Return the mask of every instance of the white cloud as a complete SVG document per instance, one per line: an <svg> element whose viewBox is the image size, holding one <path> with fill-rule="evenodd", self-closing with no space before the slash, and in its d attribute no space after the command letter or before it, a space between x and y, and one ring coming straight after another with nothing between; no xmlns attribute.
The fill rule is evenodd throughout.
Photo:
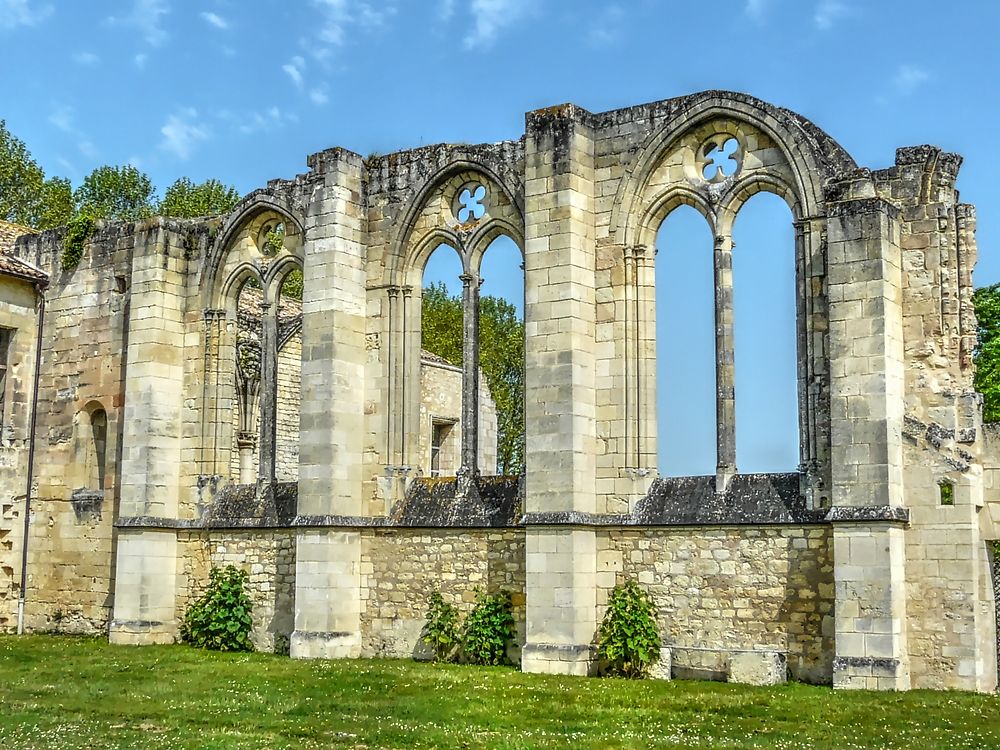
<svg viewBox="0 0 1000 750"><path fill-rule="evenodd" d="M242 118L238 118L231 113L220 114L221 119L233 121L239 119L238 131L244 134L253 134L259 132L270 132L281 128L290 123L298 122L298 117L294 114L285 114L277 107L273 106L263 111L252 113Z"/></svg>
<svg viewBox="0 0 1000 750"><path fill-rule="evenodd" d="M839 20L851 14L852 10L847 4L838 0L820 0L816 8L814 16L814 21L817 28L821 30L828 30L834 26Z"/></svg>
<svg viewBox="0 0 1000 750"><path fill-rule="evenodd" d="M626 16L625 12L619 4L611 4L598 14L593 25L588 32L587 39L591 46L598 47L608 47L619 41L622 35L622 24Z"/></svg>
<svg viewBox="0 0 1000 750"><path fill-rule="evenodd" d="M463 40L463 44L466 49L487 48L491 46L501 31L518 21L525 15L529 8L528 3L524 0L472 0L470 10L475 22L472 30Z"/></svg>
<svg viewBox="0 0 1000 750"><path fill-rule="evenodd" d="M89 140L83 139L78 144L78 148L81 154L87 159L94 162L98 157L99 153L95 145Z"/></svg>
<svg viewBox="0 0 1000 750"><path fill-rule="evenodd" d="M73 54L72 59L76 64L88 66L97 64L101 59L94 53L87 51L83 51Z"/></svg>
<svg viewBox="0 0 1000 750"><path fill-rule="evenodd" d="M52 5L43 5L39 6L31 0L0 0L0 30L14 29L23 26L33 26L45 20L53 13Z"/></svg>
<svg viewBox="0 0 1000 750"><path fill-rule="evenodd" d="M351 0L312 0L312 4L319 9L323 19L317 35L321 43L331 46L340 46L344 43L346 30L354 24L368 30L383 26L389 18L396 14L396 8L392 3L376 4ZM324 50L319 50L319 56L324 57Z"/></svg>
<svg viewBox="0 0 1000 750"><path fill-rule="evenodd" d="M897 91L902 94L908 94L912 92L919 86L929 80L930 74L924 69L918 66L910 64L903 64L898 67L893 79L893 83Z"/></svg>
<svg viewBox="0 0 1000 750"><path fill-rule="evenodd" d="M325 87L319 87L310 90L309 95L310 100L315 104L320 106L325 105L330 100Z"/></svg>
<svg viewBox="0 0 1000 750"><path fill-rule="evenodd" d="M75 113L72 107L65 105L57 105L54 111L50 114L48 119L49 123L61 131L69 133L74 132L74 117Z"/></svg>
<svg viewBox="0 0 1000 750"><path fill-rule="evenodd" d="M446 22L450 20L453 16L455 11L455 0L440 0L438 8L438 16L441 21Z"/></svg>
<svg viewBox="0 0 1000 750"><path fill-rule="evenodd" d="M169 36L162 26L163 17L170 12L169 0L134 0L132 10L125 16L108 18L109 23L131 27L137 30L147 43L154 47L162 45Z"/></svg>
<svg viewBox="0 0 1000 750"><path fill-rule="evenodd" d="M139 53L134 56L134 62L137 68L143 69L148 59L148 55L143 53Z"/></svg>
<svg viewBox="0 0 1000 750"><path fill-rule="evenodd" d="M187 108L169 116L161 131L163 138L160 145L162 149L172 153L182 160L188 159L197 144L208 139L209 135L207 128L197 122L198 113L194 108Z"/></svg>
<svg viewBox="0 0 1000 750"><path fill-rule="evenodd" d="M302 89L304 82L303 75L303 71L305 67L305 62L303 58L299 56L294 56L289 62L282 66L282 70L289 76L296 88Z"/></svg>
<svg viewBox="0 0 1000 750"><path fill-rule="evenodd" d="M226 19L215 13L206 11L199 14L200 16L205 22L214 27L223 30L227 30L229 27L229 23Z"/></svg>
<svg viewBox="0 0 1000 750"><path fill-rule="evenodd" d="M763 22L767 11L770 0L746 0L744 11L750 18L759 23Z"/></svg>

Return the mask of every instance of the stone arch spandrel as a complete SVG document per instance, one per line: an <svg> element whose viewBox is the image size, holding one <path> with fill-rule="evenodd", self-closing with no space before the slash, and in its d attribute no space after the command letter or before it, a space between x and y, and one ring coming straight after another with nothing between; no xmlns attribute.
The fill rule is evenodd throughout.
<svg viewBox="0 0 1000 750"><path fill-rule="evenodd" d="M287 255L293 255L302 265L305 235L303 215L287 199L268 190L258 190L245 197L230 213L220 228L217 236L206 258L202 279L203 307L210 308L217 304L220 291L230 278L234 269L242 263L256 264L260 277L265 276L270 265L281 260ZM256 233L270 219L283 222L286 240L281 252L271 260L264 258L258 247Z"/></svg>
<svg viewBox="0 0 1000 750"><path fill-rule="evenodd" d="M449 239L445 243L460 249L467 244L470 249L480 243L478 239L493 231L493 238L503 233L510 234L519 245L523 245L523 187L513 173L501 175L500 170L467 158L458 158L442 167L429 177L406 204L390 238L386 283L407 283L411 278L411 273L417 266L428 237L436 232ZM465 186L471 184L483 185L487 192L485 200L486 212L479 221L460 222L456 214L456 199ZM467 272L471 266L467 251L463 260ZM460 234L477 242L462 242Z"/></svg>
<svg viewBox="0 0 1000 750"><path fill-rule="evenodd" d="M748 96L726 92L704 92L684 99L676 114L648 136L639 147L619 185L611 210L610 235L620 245L638 244L640 234L647 229L639 223L649 204L657 200L661 192L671 185L688 185L715 205L731 180L713 185L691 173L691 155L711 135L730 133L740 141L742 161L737 179L762 171L776 175L794 192L797 219L822 214L824 186L831 180L856 169L855 161L835 141L806 119Z"/></svg>

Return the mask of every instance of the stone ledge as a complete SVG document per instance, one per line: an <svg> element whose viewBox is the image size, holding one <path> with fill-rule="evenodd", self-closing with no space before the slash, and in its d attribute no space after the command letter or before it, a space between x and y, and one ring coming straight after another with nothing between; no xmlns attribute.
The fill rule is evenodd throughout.
<svg viewBox="0 0 1000 750"><path fill-rule="evenodd" d="M591 644L560 644L535 643L523 645L521 653L521 670L528 673L559 674L582 676L592 676L596 668L596 647Z"/></svg>
<svg viewBox="0 0 1000 750"><path fill-rule="evenodd" d="M835 506L828 510L825 520L829 523L893 523L908 524L910 519L909 509L901 506Z"/></svg>

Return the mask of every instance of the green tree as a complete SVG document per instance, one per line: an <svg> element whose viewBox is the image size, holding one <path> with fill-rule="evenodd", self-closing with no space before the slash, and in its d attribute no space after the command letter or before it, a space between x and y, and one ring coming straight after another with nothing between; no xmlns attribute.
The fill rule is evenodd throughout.
<svg viewBox="0 0 1000 750"><path fill-rule="evenodd" d="M423 349L439 356L456 366L461 366L463 359L463 314L461 298L449 296L446 285L439 283L430 285L423 290L422 301L422 332L421 345Z"/></svg>
<svg viewBox="0 0 1000 750"><path fill-rule="evenodd" d="M497 471L501 474L520 474L524 465L524 323L518 319L516 308L501 298L484 295L480 301L480 367L497 408L498 426L498 452ZM444 284L432 284L423 290L422 311L422 347L457 366L462 365L463 315L461 297L450 297Z"/></svg>
<svg viewBox="0 0 1000 750"><path fill-rule="evenodd" d="M96 169L86 177L74 195L80 212L97 219L134 221L152 216L154 212L154 187L149 177L131 165L121 167L103 166Z"/></svg>
<svg viewBox="0 0 1000 750"><path fill-rule="evenodd" d="M73 200L68 180L58 178L46 179L43 170L34 160L24 143L9 132L4 121L0 119L0 219L38 229L46 229L65 224L74 210Z"/></svg>
<svg viewBox="0 0 1000 750"><path fill-rule="evenodd" d="M235 187L226 185L216 179L210 179L197 185L188 178L184 177L177 180L167 189L157 211L164 216L190 218L219 215L231 211L240 200L240 196Z"/></svg>
<svg viewBox="0 0 1000 750"><path fill-rule="evenodd" d="M984 395L983 412L983 420L988 423L1000 421L1000 283L974 290L973 300L978 321L978 342L975 354L976 373L974 383L976 390Z"/></svg>
<svg viewBox="0 0 1000 750"><path fill-rule="evenodd" d="M480 301L480 365L497 408L498 428L498 473L505 475L522 473L524 464L524 323L518 319L516 308L504 299L485 295Z"/></svg>

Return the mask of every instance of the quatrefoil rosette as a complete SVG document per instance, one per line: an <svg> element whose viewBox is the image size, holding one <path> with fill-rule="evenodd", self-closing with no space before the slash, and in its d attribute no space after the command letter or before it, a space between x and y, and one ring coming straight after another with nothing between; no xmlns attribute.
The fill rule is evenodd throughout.
<svg viewBox="0 0 1000 750"><path fill-rule="evenodd" d="M743 160L743 147L738 138L729 133L720 133L705 140L697 150L696 157L697 172L701 179L710 183L719 183L737 175L741 171Z"/></svg>
<svg viewBox="0 0 1000 750"><path fill-rule="evenodd" d="M489 202L489 192L485 184L470 181L457 190L452 203L452 210L458 223L464 225L478 221L487 213Z"/></svg>

